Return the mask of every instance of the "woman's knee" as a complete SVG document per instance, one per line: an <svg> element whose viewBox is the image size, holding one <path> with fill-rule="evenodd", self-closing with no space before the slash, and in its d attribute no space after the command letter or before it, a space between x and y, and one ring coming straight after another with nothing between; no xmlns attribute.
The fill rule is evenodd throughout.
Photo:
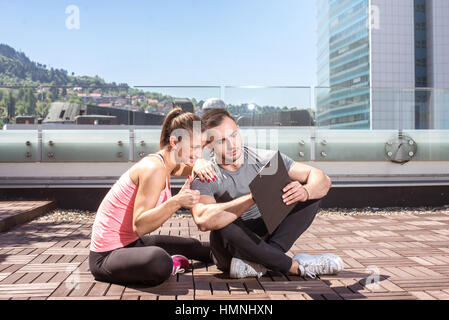
<svg viewBox="0 0 449 320"><path fill-rule="evenodd" d="M142 275L145 279L145 281L157 280L161 280L161 282L169 278L172 272L173 266L173 262L171 257L164 249L157 247L152 247L150 252L145 256L142 267Z"/></svg>

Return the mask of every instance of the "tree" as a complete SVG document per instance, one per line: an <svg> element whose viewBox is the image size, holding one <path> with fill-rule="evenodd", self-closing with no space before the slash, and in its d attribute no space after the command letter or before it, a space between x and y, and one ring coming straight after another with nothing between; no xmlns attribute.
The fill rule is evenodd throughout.
<svg viewBox="0 0 449 320"><path fill-rule="evenodd" d="M48 90L51 92L52 96L52 100L55 101L58 99L58 92L59 94L58 90L59 92L58 88L54 87L52 87Z"/></svg>
<svg viewBox="0 0 449 320"><path fill-rule="evenodd" d="M27 115L31 115L35 114L36 104L37 100L34 94L33 89L29 88L27 91L26 96L26 100L27 108L26 113Z"/></svg>
<svg viewBox="0 0 449 320"><path fill-rule="evenodd" d="M71 103L76 103L81 104L83 103L81 98L74 94L70 96L69 101Z"/></svg>
<svg viewBox="0 0 449 320"><path fill-rule="evenodd" d="M29 110L28 106L25 101L21 100L17 102L15 106L17 116L18 115L27 115L29 114Z"/></svg>
<svg viewBox="0 0 449 320"><path fill-rule="evenodd" d="M44 118L46 115L51 104L51 99L47 97L44 101L38 101L37 103L36 110L36 114L41 117Z"/></svg>
<svg viewBox="0 0 449 320"><path fill-rule="evenodd" d="M18 94L17 98L18 100L22 100L25 96L25 90L24 88L20 88Z"/></svg>
<svg viewBox="0 0 449 320"><path fill-rule="evenodd" d="M2 99L1 101L0 99L0 120L1 120L6 117L7 117L7 110L6 101Z"/></svg>
<svg viewBox="0 0 449 320"><path fill-rule="evenodd" d="M10 121L15 115L15 108L16 100L12 92L13 91L9 91L7 96L6 98L7 116Z"/></svg>

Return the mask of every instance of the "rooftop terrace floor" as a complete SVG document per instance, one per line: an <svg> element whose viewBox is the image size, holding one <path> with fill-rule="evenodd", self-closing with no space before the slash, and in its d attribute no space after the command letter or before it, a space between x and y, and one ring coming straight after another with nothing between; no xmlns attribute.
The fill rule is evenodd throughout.
<svg viewBox="0 0 449 320"><path fill-rule="evenodd" d="M290 299L297 300L320 299L449 299L449 214L359 215L318 215L310 228L301 236L287 254L302 253L316 254L332 252L341 256L345 264L345 270L334 276L322 276L316 279L306 279L296 276L284 275L271 272L262 278L230 279L213 265L204 265L195 261L193 270L176 276L156 287L134 286L124 286L95 281L89 271L88 260L91 226L91 221L59 222L36 220L15 227L9 231L0 233L0 299L126 299L155 300L178 299ZM191 218L171 218L156 233L193 237L207 241L209 234L199 231ZM370 285L378 274L379 282Z"/></svg>

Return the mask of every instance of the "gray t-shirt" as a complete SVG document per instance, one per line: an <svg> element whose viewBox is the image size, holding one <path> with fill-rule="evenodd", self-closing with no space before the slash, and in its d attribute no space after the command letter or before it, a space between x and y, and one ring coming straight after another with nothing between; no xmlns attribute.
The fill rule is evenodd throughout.
<svg viewBox="0 0 449 320"><path fill-rule="evenodd" d="M202 182L197 177L191 184L191 189L195 190L199 190L201 195L209 195L214 197L217 203L228 202L239 197L250 193L249 184L256 176L260 170L274 155L278 151L249 148L244 146L243 150L244 158L244 162L240 168L236 171L229 171L224 169L216 164L216 160L212 157L211 161L213 162L217 177L216 181L210 182ZM261 216L257 205L252 205L241 217L242 220L256 219ZM291 158L281 153L287 172L295 162Z"/></svg>

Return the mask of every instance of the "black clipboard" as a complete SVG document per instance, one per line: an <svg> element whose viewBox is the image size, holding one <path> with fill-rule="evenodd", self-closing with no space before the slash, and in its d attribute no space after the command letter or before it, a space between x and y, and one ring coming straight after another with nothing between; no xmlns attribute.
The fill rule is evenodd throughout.
<svg viewBox="0 0 449 320"><path fill-rule="evenodd" d="M279 150L259 172L249 185L250 190L260 212L269 233L272 234L279 225L291 211L296 204L286 205L283 201L282 196L284 192L281 190L291 182L283 160Z"/></svg>

